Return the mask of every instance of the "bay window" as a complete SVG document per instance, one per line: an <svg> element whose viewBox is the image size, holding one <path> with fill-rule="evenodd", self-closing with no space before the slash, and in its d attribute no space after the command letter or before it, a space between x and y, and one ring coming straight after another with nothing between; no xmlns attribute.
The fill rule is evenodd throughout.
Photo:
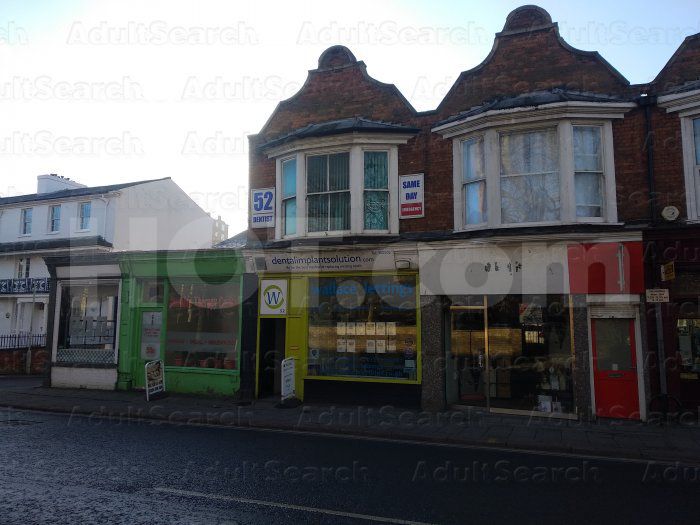
<svg viewBox="0 0 700 525"><path fill-rule="evenodd" d="M342 143L332 146L306 147L298 151L283 150L277 155L276 186L278 198L276 210L278 220L275 227L275 238L321 237L328 235L380 235L397 234L399 229L398 208L398 143L405 143L407 138L394 139L382 136L381 140L358 143ZM354 137L342 140L362 140Z"/></svg>
<svg viewBox="0 0 700 525"><path fill-rule="evenodd" d="M602 217L603 195L603 168L601 130L600 126L573 126L573 132L576 212L576 217Z"/></svg>
<svg viewBox="0 0 700 525"><path fill-rule="evenodd" d="M612 124L608 121L601 122L572 119L526 125L480 129L473 133L453 133L454 160L455 230L559 224L582 222L617 222L617 214L615 198L614 163L612 152Z"/></svg>
<svg viewBox="0 0 700 525"><path fill-rule="evenodd" d="M350 229L350 196L349 153L337 153L329 155L319 155L309 156L307 160L307 194L308 232L341 231Z"/></svg>
<svg viewBox="0 0 700 525"><path fill-rule="evenodd" d="M555 127L550 129L503 134L500 135L501 214L503 223L549 222L560 219L560 189L559 185L557 133Z"/></svg>
<svg viewBox="0 0 700 525"><path fill-rule="evenodd" d="M296 182L296 159L290 159L282 162L282 210L283 230L285 235L292 235L296 233L297 221Z"/></svg>
<svg viewBox="0 0 700 525"><path fill-rule="evenodd" d="M367 230L388 230L389 206L388 163L388 156L386 152L364 151L364 228Z"/></svg>
<svg viewBox="0 0 700 525"><path fill-rule="evenodd" d="M463 178L462 183L462 194L465 204L465 223L470 225L479 224L486 222L486 178L484 166L483 140L476 138L465 141L462 145Z"/></svg>

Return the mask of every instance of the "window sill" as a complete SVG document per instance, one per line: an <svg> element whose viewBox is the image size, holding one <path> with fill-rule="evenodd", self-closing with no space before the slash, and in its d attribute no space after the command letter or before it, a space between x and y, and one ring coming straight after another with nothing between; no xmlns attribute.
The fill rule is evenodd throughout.
<svg viewBox="0 0 700 525"><path fill-rule="evenodd" d="M20 234L19 233L18 238L25 238L30 237L33 235L30 233L26 234Z"/></svg>
<svg viewBox="0 0 700 525"><path fill-rule="evenodd" d="M61 232L59 231L50 231L46 232L46 235L57 235Z"/></svg>
<svg viewBox="0 0 700 525"><path fill-rule="evenodd" d="M75 233L86 233L92 231L89 228L87 229L79 229L75 230Z"/></svg>
<svg viewBox="0 0 700 525"><path fill-rule="evenodd" d="M491 230L520 229L538 227L561 226L588 225L622 226L625 223L617 222L607 222L604 220L596 220L583 219L575 221L564 221L509 224L502 224L491 226L485 224L476 225L472 227L457 229L453 230L453 233L471 232L481 230Z"/></svg>

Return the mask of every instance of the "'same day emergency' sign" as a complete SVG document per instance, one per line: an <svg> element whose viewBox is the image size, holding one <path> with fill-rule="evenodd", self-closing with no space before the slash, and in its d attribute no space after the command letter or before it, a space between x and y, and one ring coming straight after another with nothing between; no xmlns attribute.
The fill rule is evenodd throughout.
<svg viewBox="0 0 700 525"><path fill-rule="evenodd" d="M264 188L262 189L255 189L251 190L251 201L250 206L252 211L251 216L251 228L267 228L275 226L275 188Z"/></svg>
<svg viewBox="0 0 700 525"><path fill-rule="evenodd" d="M418 174L404 175L399 176L399 215L400 219L420 218L424 217L424 176L422 172Z"/></svg>

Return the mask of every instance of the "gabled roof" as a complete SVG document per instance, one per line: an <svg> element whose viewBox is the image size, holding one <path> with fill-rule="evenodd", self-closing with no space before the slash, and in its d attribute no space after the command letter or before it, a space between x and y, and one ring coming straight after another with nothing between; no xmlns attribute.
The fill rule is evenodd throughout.
<svg viewBox="0 0 700 525"><path fill-rule="evenodd" d="M0 206L12 204L27 203L37 201L44 201L104 194L142 184L170 179L170 176L165 178L146 180L110 185L83 188L69 189L52 192L37 194L39 193L0 198Z"/></svg>
<svg viewBox="0 0 700 525"><path fill-rule="evenodd" d="M497 98L484 104L459 113L435 124L435 126L439 126L470 117L491 111L530 107L535 107L554 103L571 102L611 103L630 102L619 97L590 93L570 91L562 89L552 89L552 90L532 92L510 97L505 97Z"/></svg>
<svg viewBox="0 0 700 525"><path fill-rule="evenodd" d="M258 148L265 149L281 145L292 141L306 138L327 136L353 132L388 133L398 133L417 134L420 130L416 128L380 121L375 121L360 117L354 117L319 123L310 124L261 145Z"/></svg>

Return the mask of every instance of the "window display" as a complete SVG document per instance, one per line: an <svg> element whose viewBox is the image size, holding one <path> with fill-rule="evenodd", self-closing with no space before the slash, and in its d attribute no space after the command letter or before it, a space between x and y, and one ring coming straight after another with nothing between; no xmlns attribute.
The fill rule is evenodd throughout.
<svg viewBox="0 0 700 525"><path fill-rule="evenodd" d="M83 285L74 283L62 289L61 297L58 338L56 361L60 363L99 364L114 364L116 360L115 349L119 286L115 283L96 284L87 282Z"/></svg>
<svg viewBox="0 0 700 525"><path fill-rule="evenodd" d="M188 280L172 279L169 284L168 295L165 364L169 366L230 369L238 369L239 340L240 286L238 282L216 283L195 282Z"/></svg>
<svg viewBox="0 0 700 525"><path fill-rule="evenodd" d="M504 296L488 296L489 389L491 407L544 412L573 412L573 405L571 345L568 302L566 295L508 295Z"/></svg>
<svg viewBox="0 0 700 525"><path fill-rule="evenodd" d="M418 360L416 284L415 276L380 275L356 277L326 277L309 279L308 376L341 376L414 380L418 378Z"/></svg>

